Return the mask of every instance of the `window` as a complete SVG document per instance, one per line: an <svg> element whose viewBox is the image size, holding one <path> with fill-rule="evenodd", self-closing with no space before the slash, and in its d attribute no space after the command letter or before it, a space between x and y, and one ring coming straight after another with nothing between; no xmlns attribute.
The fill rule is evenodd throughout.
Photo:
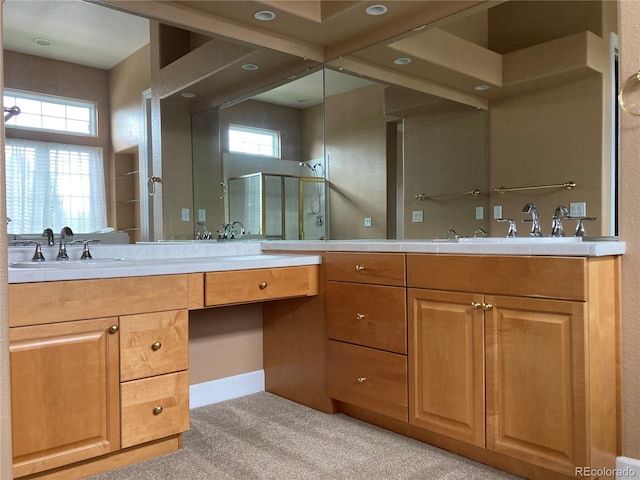
<svg viewBox="0 0 640 480"><path fill-rule="evenodd" d="M15 90L6 89L4 95L4 106L8 107L17 106L22 113L9 119L6 126L15 128L44 131L61 132L78 135L96 136L96 107L95 103L41 94L36 94Z"/></svg>
<svg viewBox="0 0 640 480"><path fill-rule="evenodd" d="M234 152L265 156L280 158L280 132L272 130L250 127L235 125L229 125L229 151Z"/></svg>
<svg viewBox="0 0 640 480"><path fill-rule="evenodd" d="M49 143L7 138L5 147L6 165L6 197L7 215L13 220L6 226L9 234L41 233L47 226L52 228L57 232L67 225L75 232L94 232L106 227L106 207L102 152L102 148Z"/></svg>

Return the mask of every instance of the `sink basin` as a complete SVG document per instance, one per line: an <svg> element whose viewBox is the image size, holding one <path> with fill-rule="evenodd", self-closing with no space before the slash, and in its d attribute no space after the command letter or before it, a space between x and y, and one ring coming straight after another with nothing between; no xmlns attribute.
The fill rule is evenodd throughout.
<svg viewBox="0 0 640 480"><path fill-rule="evenodd" d="M464 243L487 244L503 243L501 244L539 244L543 243L547 244L568 243L579 243L582 241L582 237L519 237L515 238L499 237L478 237L476 238L459 238L457 242Z"/></svg>
<svg viewBox="0 0 640 480"><path fill-rule="evenodd" d="M76 260L58 261L54 260L42 262L34 262L30 261L14 262L10 263L9 266L15 268L44 269L71 269L102 268L120 266L131 264L133 260L128 260L116 257L117 258L97 258L86 260Z"/></svg>

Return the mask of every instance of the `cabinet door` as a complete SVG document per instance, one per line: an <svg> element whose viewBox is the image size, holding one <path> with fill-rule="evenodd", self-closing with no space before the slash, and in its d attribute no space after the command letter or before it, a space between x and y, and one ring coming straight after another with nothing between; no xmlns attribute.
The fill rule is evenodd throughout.
<svg viewBox="0 0 640 480"><path fill-rule="evenodd" d="M429 430L480 446L485 446L484 373L484 325L482 305L483 297L479 295L411 289L408 291L409 319L409 355L410 423Z"/></svg>
<svg viewBox="0 0 640 480"><path fill-rule="evenodd" d="M120 448L119 407L118 335L109 328L118 325L117 317L10 329L10 347L14 476L21 476L50 469L111 452Z"/></svg>
<svg viewBox="0 0 640 480"><path fill-rule="evenodd" d="M486 301L493 304L494 308L486 313L487 373L487 448L519 459L573 476L575 466L589 465L586 452L586 415L587 383L585 367L585 303L578 302L511 297L487 297Z"/></svg>

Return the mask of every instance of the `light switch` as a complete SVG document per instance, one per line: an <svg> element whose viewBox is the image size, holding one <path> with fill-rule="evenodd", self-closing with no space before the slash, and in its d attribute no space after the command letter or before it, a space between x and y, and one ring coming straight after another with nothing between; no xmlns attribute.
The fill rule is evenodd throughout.
<svg viewBox="0 0 640 480"><path fill-rule="evenodd" d="M476 220L480 220L484 219L484 208L481 206L479 206L475 208L475 216Z"/></svg>
<svg viewBox="0 0 640 480"><path fill-rule="evenodd" d="M372 225L372 221L371 217L365 217L364 220L364 226L367 227L371 227Z"/></svg>
<svg viewBox="0 0 640 480"><path fill-rule="evenodd" d="M423 211L412 211L412 222L415 223L419 223L423 222Z"/></svg>
<svg viewBox="0 0 640 480"><path fill-rule="evenodd" d="M570 203L569 215L575 217L585 217L586 215L586 202L576 202L574 203Z"/></svg>
<svg viewBox="0 0 640 480"><path fill-rule="evenodd" d="M493 207L493 218L495 219L499 219L503 218L502 215L502 207L501 205L497 205Z"/></svg>
<svg viewBox="0 0 640 480"><path fill-rule="evenodd" d="M189 221L190 217L190 209L188 208L182 208L181 213L182 221L186 221L185 222Z"/></svg>
<svg viewBox="0 0 640 480"><path fill-rule="evenodd" d="M198 221L203 222L207 221L206 220L206 209L198 209Z"/></svg>

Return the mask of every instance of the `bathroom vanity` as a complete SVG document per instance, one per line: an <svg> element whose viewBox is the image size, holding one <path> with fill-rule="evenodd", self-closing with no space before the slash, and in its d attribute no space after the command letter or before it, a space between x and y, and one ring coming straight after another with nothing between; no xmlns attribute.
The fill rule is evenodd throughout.
<svg viewBox="0 0 640 480"><path fill-rule="evenodd" d="M10 269L9 297L14 439L14 476L21 478L78 478L181 448L181 433L189 428L188 311L263 301L265 390L328 413L342 412L528 478L573 478L576 467L613 468L619 448L619 273L623 242L513 242L509 244L481 242L396 242L396 241L263 242L260 254L211 255L219 245L180 245L183 258L165 258L171 246L130 246L147 255L126 265L89 270L56 268Z"/></svg>

